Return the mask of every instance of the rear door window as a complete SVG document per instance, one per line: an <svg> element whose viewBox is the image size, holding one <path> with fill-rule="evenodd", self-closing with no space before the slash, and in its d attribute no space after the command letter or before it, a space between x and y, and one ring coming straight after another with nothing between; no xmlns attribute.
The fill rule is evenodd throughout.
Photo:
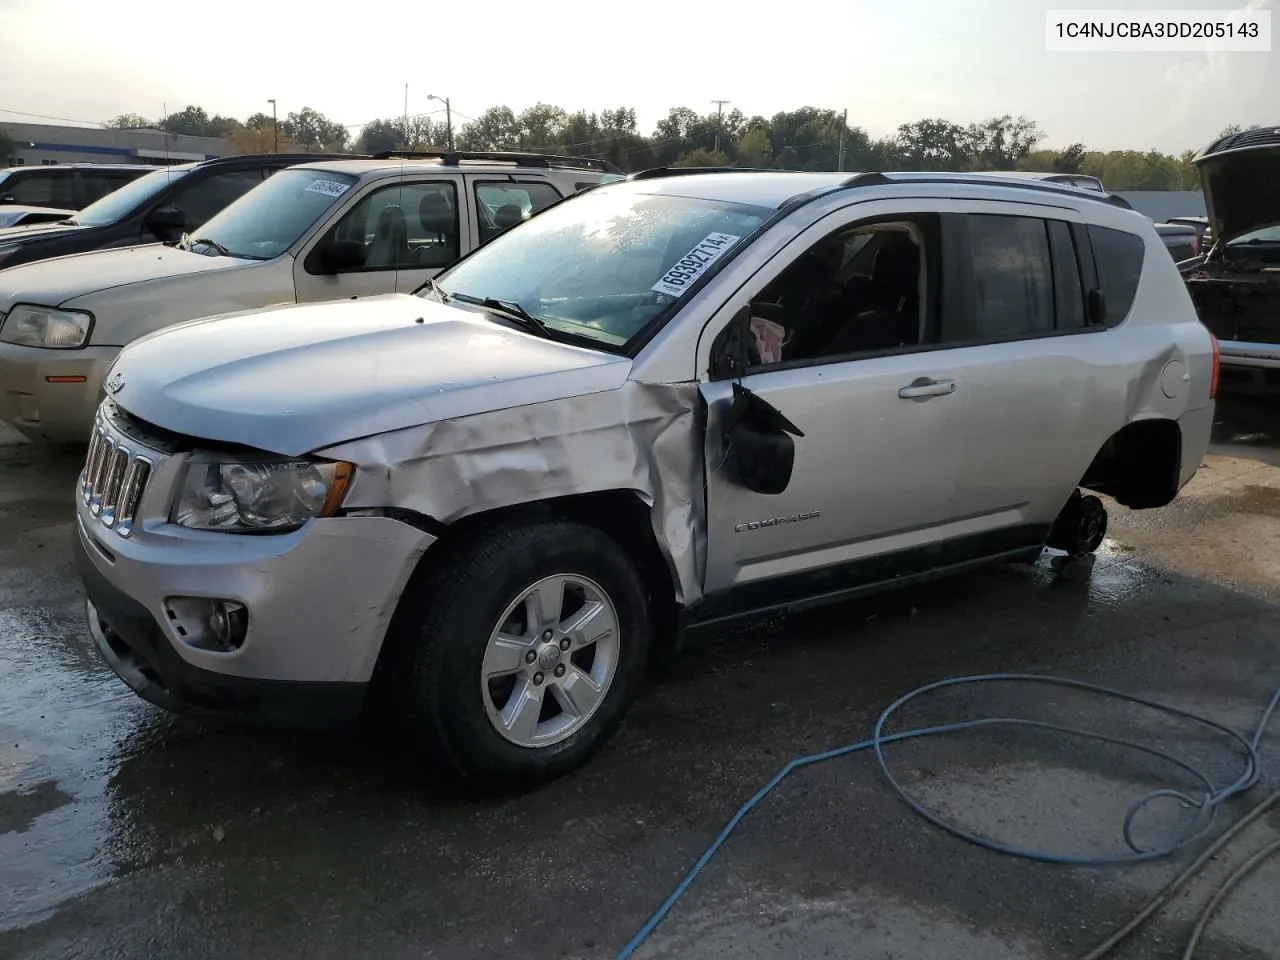
<svg viewBox="0 0 1280 960"><path fill-rule="evenodd" d="M1122 322L1127 316L1133 304L1144 263L1145 243L1141 237L1122 231L1090 224L1087 230L1106 308L1106 326L1112 327Z"/></svg>
<svg viewBox="0 0 1280 960"><path fill-rule="evenodd" d="M1053 268L1054 302L1055 306L1055 330L1081 329L1087 325L1085 301L1079 261L1069 225L1062 221L1047 221L1047 225Z"/></svg>
<svg viewBox="0 0 1280 960"><path fill-rule="evenodd" d="M561 199L561 195L549 184L544 182L525 181L500 183L475 183L475 195L479 224L480 243L483 243L512 226L527 219L546 207Z"/></svg>
<svg viewBox="0 0 1280 960"><path fill-rule="evenodd" d="M75 205L73 170L56 168L20 172L7 180L0 189L0 194L10 203L41 206L70 207Z"/></svg>
<svg viewBox="0 0 1280 960"><path fill-rule="evenodd" d="M1048 236L1044 220L1037 218L1001 215L977 214L965 217L972 269L972 303L978 339L1007 340L1051 332L1054 328L1054 283Z"/></svg>

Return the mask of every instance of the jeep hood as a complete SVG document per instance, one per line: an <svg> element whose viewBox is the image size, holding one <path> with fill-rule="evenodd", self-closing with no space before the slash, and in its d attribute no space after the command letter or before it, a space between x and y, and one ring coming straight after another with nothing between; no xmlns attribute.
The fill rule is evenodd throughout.
<svg viewBox="0 0 1280 960"><path fill-rule="evenodd" d="M1280 224L1280 143L1268 143L1264 145L1226 150L1219 153L1210 153L1196 160L1209 220L1215 241L1224 243L1254 231Z"/></svg>
<svg viewBox="0 0 1280 960"><path fill-rule="evenodd" d="M56 306L86 295L130 284L184 275L222 270L244 265L246 261L228 257L209 257L156 243L132 247L74 254L12 267L0 272L0 312L15 303L25 302Z"/></svg>
<svg viewBox="0 0 1280 960"><path fill-rule="evenodd" d="M195 438L245 446L286 455L299 455L349 440L442 420L615 389L625 383L631 364L625 357L550 341L499 323L484 313L403 294L389 294L365 299L285 306L181 323L133 342L121 352L107 379L108 392L126 411L158 427Z"/></svg>

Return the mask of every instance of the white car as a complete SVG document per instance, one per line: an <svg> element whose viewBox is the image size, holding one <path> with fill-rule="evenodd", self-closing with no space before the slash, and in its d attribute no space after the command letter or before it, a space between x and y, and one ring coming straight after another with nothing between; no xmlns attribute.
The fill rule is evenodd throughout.
<svg viewBox="0 0 1280 960"><path fill-rule="evenodd" d="M599 160L531 154L420 153L311 163L279 170L173 246L150 244L69 256L12 267L0 273L0 417L29 438L64 441L84 438L100 396L103 374L122 346L141 336L181 321L284 303L321 301L413 290L462 255L538 211L585 188L622 176L610 164Z"/></svg>

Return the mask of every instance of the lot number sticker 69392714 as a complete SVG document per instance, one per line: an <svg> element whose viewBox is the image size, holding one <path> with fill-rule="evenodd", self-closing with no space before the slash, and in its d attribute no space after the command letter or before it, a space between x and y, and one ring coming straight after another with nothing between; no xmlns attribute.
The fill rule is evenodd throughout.
<svg viewBox="0 0 1280 960"><path fill-rule="evenodd" d="M697 279L718 259L740 240L739 236L720 233L713 233L694 246L671 267L663 275L651 288L654 291L676 297L682 296Z"/></svg>

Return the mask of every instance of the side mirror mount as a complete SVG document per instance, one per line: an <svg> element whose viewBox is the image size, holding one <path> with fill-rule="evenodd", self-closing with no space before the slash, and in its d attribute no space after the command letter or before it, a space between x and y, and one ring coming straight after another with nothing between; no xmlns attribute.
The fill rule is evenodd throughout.
<svg viewBox="0 0 1280 960"><path fill-rule="evenodd" d="M723 441L725 445L724 466L731 481L753 492L766 495L779 495L787 489L794 469L795 447L793 436L804 437L803 433L774 407L738 383L733 383L733 402L723 424Z"/></svg>
<svg viewBox="0 0 1280 960"><path fill-rule="evenodd" d="M189 229L185 216L174 206L162 206L156 208L148 214L144 223L145 227L159 239L166 242L176 241Z"/></svg>
<svg viewBox="0 0 1280 960"><path fill-rule="evenodd" d="M1101 325L1106 325L1107 315L1105 295L1101 289L1095 288L1090 290L1087 299L1088 317L1090 324Z"/></svg>
<svg viewBox="0 0 1280 960"><path fill-rule="evenodd" d="M335 275L364 266L366 255L365 245L359 241L349 240L332 240L321 249L320 265L324 274Z"/></svg>

